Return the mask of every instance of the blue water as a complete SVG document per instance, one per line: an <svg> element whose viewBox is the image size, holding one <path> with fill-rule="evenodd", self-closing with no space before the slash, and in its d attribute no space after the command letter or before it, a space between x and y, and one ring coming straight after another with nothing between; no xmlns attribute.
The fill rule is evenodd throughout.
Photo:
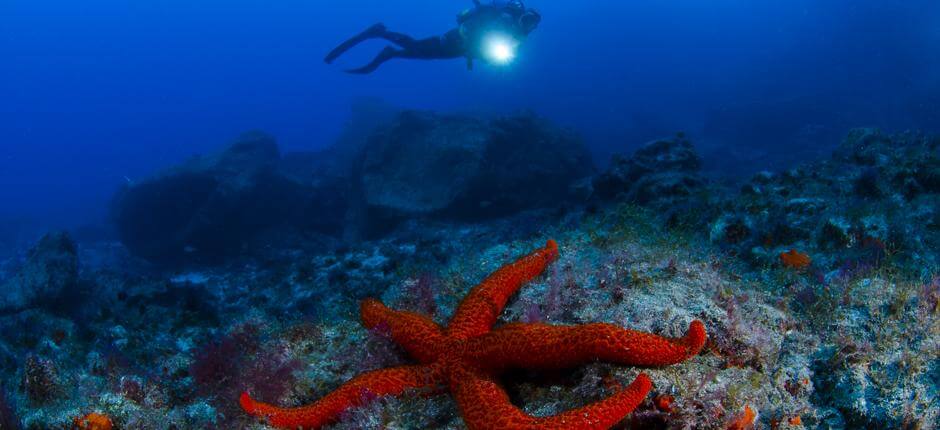
<svg viewBox="0 0 940 430"><path fill-rule="evenodd" d="M614 1L529 1L545 18L511 67L466 69L462 61L394 61L370 76L349 76L340 70L366 61L383 46L381 42L367 43L329 67L321 59L334 45L376 21L420 37L443 33L454 26L454 18L470 1L286 1L212 0L118 1L6 0L0 3L0 220L23 219L48 226L73 226L102 221L114 189L188 157L219 148L245 129L263 129L276 136L284 149L312 149L330 145L342 129L353 100L367 95L407 108L504 112L527 108L580 131L603 163L610 152L626 149L661 134L684 129L693 136L703 135L710 112L729 106L795 103L786 115L836 111L851 125L877 125L891 130L940 128L940 3L932 0L798 0L782 2L740 0ZM721 145L751 145L741 141Z"/></svg>

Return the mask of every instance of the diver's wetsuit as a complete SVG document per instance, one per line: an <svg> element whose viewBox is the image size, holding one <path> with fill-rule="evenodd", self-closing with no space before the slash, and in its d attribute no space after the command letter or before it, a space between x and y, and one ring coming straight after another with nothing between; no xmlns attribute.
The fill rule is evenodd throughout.
<svg viewBox="0 0 940 430"><path fill-rule="evenodd" d="M394 58L417 59L446 59L467 58L468 67L472 69L472 60L478 56L480 33L483 28L508 28L513 33L523 37L533 30L537 22L530 28L516 28L519 18L528 12L520 1L511 1L509 6L485 5L475 0L476 7L461 14L458 18L459 27L448 32L441 36L419 39L400 33L390 31L382 24L376 24L339 45L325 57L325 61L330 64L340 56L360 43L372 39L385 39L399 47L386 46L368 65L346 71L350 73L365 74L373 72L383 63ZM537 12L530 12L537 17Z"/></svg>
<svg viewBox="0 0 940 430"><path fill-rule="evenodd" d="M383 24L376 24L365 31L344 42L328 54L324 61L331 63L345 52L364 41L377 38L384 39L400 47L400 49L389 46L385 47L369 64L359 68L348 70L349 73L367 74L373 72L384 62L394 58L423 59L453 59L463 57L467 54L462 38L458 29L452 30L441 36L422 39L416 39L405 34L388 31Z"/></svg>

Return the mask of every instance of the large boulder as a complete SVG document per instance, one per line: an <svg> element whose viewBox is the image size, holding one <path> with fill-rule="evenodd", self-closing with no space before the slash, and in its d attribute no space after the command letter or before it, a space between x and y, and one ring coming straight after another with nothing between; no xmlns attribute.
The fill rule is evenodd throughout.
<svg viewBox="0 0 940 430"><path fill-rule="evenodd" d="M408 111L402 113L393 125L373 135L363 152L358 169L358 188L369 223L390 225L396 219L426 216L463 220L477 220L500 216L526 209L548 207L561 204L572 197L570 188L574 182L591 174L593 169L588 152L578 137L531 115L491 119Z"/></svg>
<svg viewBox="0 0 940 430"><path fill-rule="evenodd" d="M53 301L78 285L79 265L76 245L66 232L55 232L47 234L29 251L25 262L10 279L0 286L0 312L15 311Z"/></svg>
<svg viewBox="0 0 940 430"><path fill-rule="evenodd" d="M252 132L244 135L230 147L216 155L196 158L141 183L132 185L118 193L113 204L114 218L120 238L130 251L136 255L157 263L208 262L239 253L249 240L270 229L293 229L333 234L341 229L345 204L341 187L332 182L300 177L280 171L281 159L275 139L262 133Z"/></svg>
<svg viewBox="0 0 940 430"><path fill-rule="evenodd" d="M681 134L673 138L657 140L646 144L629 157L615 155L607 170L594 179L593 186L595 196L602 200L622 199L641 204L645 204L658 200L689 196L697 189L703 186L705 182L700 175L701 161L690 141Z"/></svg>

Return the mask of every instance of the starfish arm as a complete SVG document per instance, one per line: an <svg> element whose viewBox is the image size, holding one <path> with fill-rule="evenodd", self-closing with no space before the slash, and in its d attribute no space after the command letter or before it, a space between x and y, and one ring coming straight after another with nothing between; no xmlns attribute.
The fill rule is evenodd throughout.
<svg viewBox="0 0 940 430"><path fill-rule="evenodd" d="M362 324L369 329L384 332L390 336L392 340L401 346L415 359L423 363L428 363L437 359L441 353L445 342L441 327L428 317L414 313L391 310L378 300L368 299L361 303L360 309Z"/></svg>
<svg viewBox="0 0 940 430"><path fill-rule="evenodd" d="M242 394L239 401L242 409L250 415L260 418L270 426L285 429L296 429L300 428L314 430L337 421L344 412L352 408L360 406L380 397L400 395L407 390L416 389L434 389L445 382L442 372L436 367L421 365L390 368L365 373L349 381L336 390L310 405L292 408L283 408L257 401L251 398L247 392Z"/></svg>
<svg viewBox="0 0 940 430"><path fill-rule="evenodd" d="M628 415L645 399L652 387L652 383L648 376L641 374L627 387L612 396L594 403L550 417L534 417L526 414L511 403L507 394L493 379L478 371L463 369L452 373L451 388L462 414L466 426L471 430L607 430Z"/></svg>
<svg viewBox="0 0 940 430"><path fill-rule="evenodd" d="M643 332L629 330L609 324L592 324L573 326L558 326L543 324L526 324L516 323L501 327L485 335L468 341L466 351L471 360L495 370L506 368L557 369L569 368L593 361L602 361L620 364L650 367L665 366L683 361L699 353L706 340L704 325L699 321L693 321L684 337L678 338L666 338Z"/></svg>
<svg viewBox="0 0 940 430"><path fill-rule="evenodd" d="M558 257L558 244L553 240L549 240L544 247L533 252L499 269L490 275L482 282L471 290L458 307L447 329L448 337L454 339L468 339L485 333L490 330L511 296L520 288L543 272L548 265Z"/></svg>

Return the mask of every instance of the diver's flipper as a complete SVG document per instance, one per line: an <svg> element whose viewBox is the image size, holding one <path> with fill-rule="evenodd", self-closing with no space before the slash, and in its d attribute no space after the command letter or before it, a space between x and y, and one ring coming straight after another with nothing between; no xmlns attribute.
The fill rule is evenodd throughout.
<svg viewBox="0 0 940 430"><path fill-rule="evenodd" d="M349 39L338 46L327 55L324 60L327 63L331 63L344 53L360 43L366 40L379 37L384 34L387 30L384 24L379 23L370 27L361 33Z"/></svg>
<svg viewBox="0 0 940 430"><path fill-rule="evenodd" d="M347 73L356 74L367 74L376 70L384 62L399 56L403 52L390 46L386 46L368 65L359 68L346 70Z"/></svg>

